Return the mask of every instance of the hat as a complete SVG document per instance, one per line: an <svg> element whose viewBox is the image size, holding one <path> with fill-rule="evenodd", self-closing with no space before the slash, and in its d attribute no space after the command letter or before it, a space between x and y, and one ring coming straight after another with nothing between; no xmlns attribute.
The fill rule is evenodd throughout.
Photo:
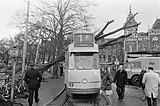
<svg viewBox="0 0 160 106"><path fill-rule="evenodd" d="M148 67L148 69L153 70L153 67Z"/></svg>

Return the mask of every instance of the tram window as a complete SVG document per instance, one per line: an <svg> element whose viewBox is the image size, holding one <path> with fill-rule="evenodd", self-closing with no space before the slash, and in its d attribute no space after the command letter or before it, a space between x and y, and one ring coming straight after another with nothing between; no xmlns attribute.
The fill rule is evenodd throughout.
<svg viewBox="0 0 160 106"><path fill-rule="evenodd" d="M69 63L69 52L66 52L65 57L65 68L68 69Z"/></svg>
<svg viewBox="0 0 160 106"><path fill-rule="evenodd" d="M91 69L92 67L92 61L93 53L89 53L79 52L81 53L77 53L73 54L75 55L75 67L78 69Z"/></svg>
<svg viewBox="0 0 160 106"><path fill-rule="evenodd" d="M69 69L74 69L75 68L74 65L75 67L74 60L74 54L72 53L70 54L69 63Z"/></svg>
<svg viewBox="0 0 160 106"><path fill-rule="evenodd" d="M99 67L99 54L97 53L96 52L93 56L93 67L94 69L98 69Z"/></svg>

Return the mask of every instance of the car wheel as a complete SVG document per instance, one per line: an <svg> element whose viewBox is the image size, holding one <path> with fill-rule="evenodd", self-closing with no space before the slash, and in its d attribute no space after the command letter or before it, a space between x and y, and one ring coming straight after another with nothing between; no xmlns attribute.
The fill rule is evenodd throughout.
<svg viewBox="0 0 160 106"><path fill-rule="evenodd" d="M139 85L139 75L134 75L131 79L131 81L132 85L137 86Z"/></svg>

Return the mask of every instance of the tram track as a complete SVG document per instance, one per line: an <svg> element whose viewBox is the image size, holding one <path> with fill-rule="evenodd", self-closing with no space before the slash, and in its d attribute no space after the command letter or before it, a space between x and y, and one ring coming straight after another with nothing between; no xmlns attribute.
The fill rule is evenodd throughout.
<svg viewBox="0 0 160 106"><path fill-rule="evenodd" d="M97 103L97 98L94 98L96 97L92 95L91 97L91 95L89 96L84 95L86 96L79 96L79 95L75 97L69 97L67 101L66 101L64 105L61 106L98 106Z"/></svg>
<svg viewBox="0 0 160 106"><path fill-rule="evenodd" d="M47 104L42 106L98 106L98 101L97 96L93 95L85 96L87 95L83 96L85 95L81 96L83 95L79 96L81 95L76 95L69 97L70 96L66 95L65 88L63 88L54 99L53 99Z"/></svg>

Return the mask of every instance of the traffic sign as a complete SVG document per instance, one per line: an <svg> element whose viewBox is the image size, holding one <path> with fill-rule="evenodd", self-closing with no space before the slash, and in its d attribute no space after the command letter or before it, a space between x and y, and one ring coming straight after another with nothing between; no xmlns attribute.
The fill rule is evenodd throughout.
<svg viewBox="0 0 160 106"><path fill-rule="evenodd" d="M119 65L119 62L117 58L115 62L114 61L115 65Z"/></svg>
<svg viewBox="0 0 160 106"><path fill-rule="evenodd" d="M18 57L19 55L19 48L16 46L15 46L11 48L9 52L11 58L12 57L15 58L13 57Z"/></svg>

